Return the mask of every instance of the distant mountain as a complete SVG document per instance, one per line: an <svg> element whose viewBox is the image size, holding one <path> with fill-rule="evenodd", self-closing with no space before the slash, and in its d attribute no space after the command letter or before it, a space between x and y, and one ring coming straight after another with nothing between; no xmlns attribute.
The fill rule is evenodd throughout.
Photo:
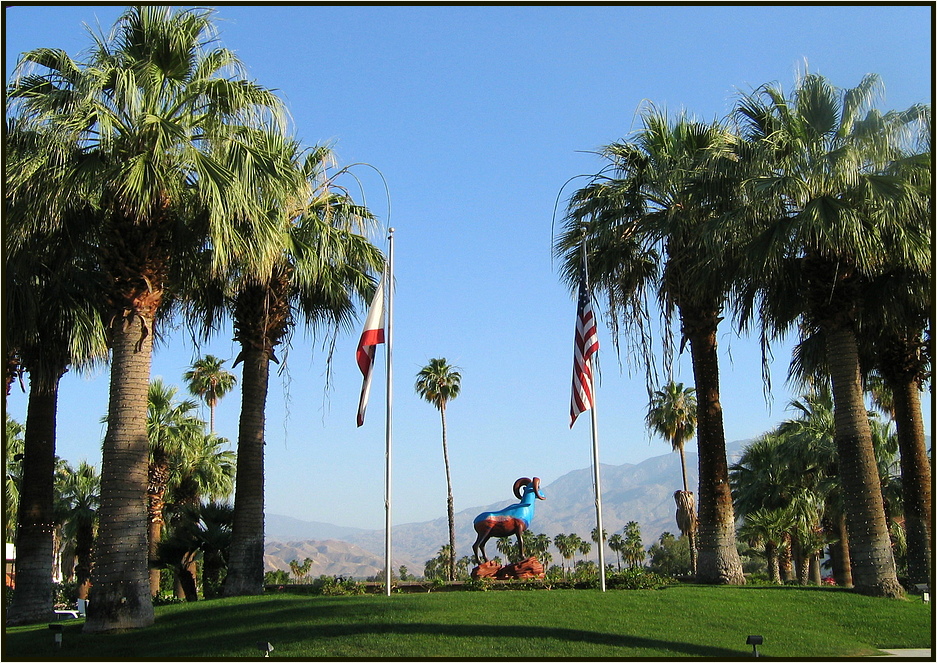
<svg viewBox="0 0 937 663"><path fill-rule="evenodd" d="M358 535L368 530L312 521L305 521L291 517L274 514L265 514L265 536L266 540L289 541L312 540L344 540L348 537Z"/></svg>
<svg viewBox="0 0 937 663"><path fill-rule="evenodd" d="M298 541L290 542L266 541L264 557L265 571L277 569L289 571L289 561L296 560L301 563L307 558L313 560L307 576L315 579L321 575L338 575L355 578L364 578L375 575L384 567L383 557L364 550L357 546L343 541L327 540L325 541Z"/></svg>
<svg viewBox="0 0 937 663"><path fill-rule="evenodd" d="M288 569L289 560L308 557L314 560L312 575L340 575L364 577L383 569L384 531L359 529L305 521L269 514L266 519L265 562L268 570L275 568ZM644 543L650 546L665 531L677 533L673 492L683 487L679 454L672 452L636 464L602 465L603 527L609 535L621 531L627 522L634 520L640 524ZM531 530L552 537L560 533L575 533L588 540L595 525L595 510L592 467L573 471L542 487L546 500L538 501ZM426 561L432 558L448 540L447 519L442 517L431 521L394 526L392 533L393 569L405 564L412 573L421 574ZM492 504L466 509L455 514L456 546L459 556L472 554L471 546L475 539L472 521L479 512L503 508L515 500L506 500ZM696 493L698 454L687 452L687 465L690 488ZM737 460L748 441L740 441L726 446L729 464ZM488 554L496 554L495 541L487 545ZM351 571L355 564L360 565L362 573ZM302 552L313 549L319 557ZM352 545L347 549L340 546L339 541ZM374 572L362 572L373 567Z"/></svg>

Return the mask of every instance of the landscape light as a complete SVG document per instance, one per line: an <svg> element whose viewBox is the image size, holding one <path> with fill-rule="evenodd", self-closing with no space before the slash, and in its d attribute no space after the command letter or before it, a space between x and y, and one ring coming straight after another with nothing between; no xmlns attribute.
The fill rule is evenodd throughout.
<svg viewBox="0 0 937 663"><path fill-rule="evenodd" d="M746 640L746 644L753 646L753 657L759 657L757 649L757 645L763 644L763 636L759 635L749 635Z"/></svg>
<svg viewBox="0 0 937 663"><path fill-rule="evenodd" d="M258 642L256 646L260 651L264 652L264 657L269 657L270 653L275 649L272 644L268 642Z"/></svg>
<svg viewBox="0 0 937 663"><path fill-rule="evenodd" d="M49 629L54 631L54 641L57 647L61 649L63 638L64 625L60 624L48 624Z"/></svg>

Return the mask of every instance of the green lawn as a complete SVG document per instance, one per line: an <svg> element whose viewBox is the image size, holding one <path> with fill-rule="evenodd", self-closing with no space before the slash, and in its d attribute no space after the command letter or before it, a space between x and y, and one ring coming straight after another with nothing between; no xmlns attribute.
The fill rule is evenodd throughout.
<svg viewBox="0 0 937 663"><path fill-rule="evenodd" d="M661 590L608 591L586 590L457 592L329 597L287 594L209 601L156 608L156 624L148 629L104 635L83 635L79 621L66 627L61 651L54 649L53 634L46 625L5 629L3 659L80 660L258 657L257 642L268 641L275 647L271 657L412 658L418 657L547 659L552 658L600 658L705 657L721 660L751 657L746 635L763 635L762 656L802 659L870 655L883 648L930 648L932 608L915 596L905 600L875 599L832 588L672 586Z"/></svg>

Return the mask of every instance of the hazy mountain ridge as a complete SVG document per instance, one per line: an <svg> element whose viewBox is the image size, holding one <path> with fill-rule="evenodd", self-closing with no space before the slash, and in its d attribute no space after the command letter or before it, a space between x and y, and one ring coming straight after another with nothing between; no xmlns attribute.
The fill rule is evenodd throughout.
<svg viewBox="0 0 937 663"><path fill-rule="evenodd" d="M269 514L266 519L265 569L289 569L289 560L314 559L309 576L338 575L361 578L374 575L384 568L384 531L345 527ZM676 533L674 491L683 488L679 453L672 452L648 459L638 464L601 465L603 527L609 535L621 531L627 522L634 520L640 523L645 545L651 545L665 531ZM588 540L595 523L592 467L572 471L541 487L547 500L537 502L531 530L553 537L560 533L575 533ZM425 562L435 556L448 539L447 520L442 517L435 520L394 526L392 534L393 568L405 565L411 573L421 575ZM456 546L459 557L472 554L471 546L476 538L471 524L478 512L501 509L515 500L505 500L488 505L469 508L455 514ZM691 490L697 491L698 454L687 451L688 480ZM740 441L726 445L729 465L737 460L748 441ZM485 547L490 556L497 554L494 539ZM590 557L597 558L594 549Z"/></svg>

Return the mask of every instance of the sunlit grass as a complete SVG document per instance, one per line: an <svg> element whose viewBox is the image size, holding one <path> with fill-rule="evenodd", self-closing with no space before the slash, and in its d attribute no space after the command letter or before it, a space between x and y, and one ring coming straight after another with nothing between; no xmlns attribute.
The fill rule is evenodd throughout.
<svg viewBox="0 0 937 663"><path fill-rule="evenodd" d="M270 657L333 658L520 658L527 660L558 658L641 658L708 657L722 660L750 656L751 650L744 642L749 633L765 636L759 652L770 657L809 658L871 655L881 648L930 648L931 605L915 600L874 599L831 588L750 588L675 586L660 590L609 591L581 590L462 592L328 597L280 594L157 607L156 625L148 629L103 635L84 635L79 622L67 626L61 651L55 649L52 632L44 625L6 629L3 659L81 660L258 657L257 642L271 642L275 648Z"/></svg>

